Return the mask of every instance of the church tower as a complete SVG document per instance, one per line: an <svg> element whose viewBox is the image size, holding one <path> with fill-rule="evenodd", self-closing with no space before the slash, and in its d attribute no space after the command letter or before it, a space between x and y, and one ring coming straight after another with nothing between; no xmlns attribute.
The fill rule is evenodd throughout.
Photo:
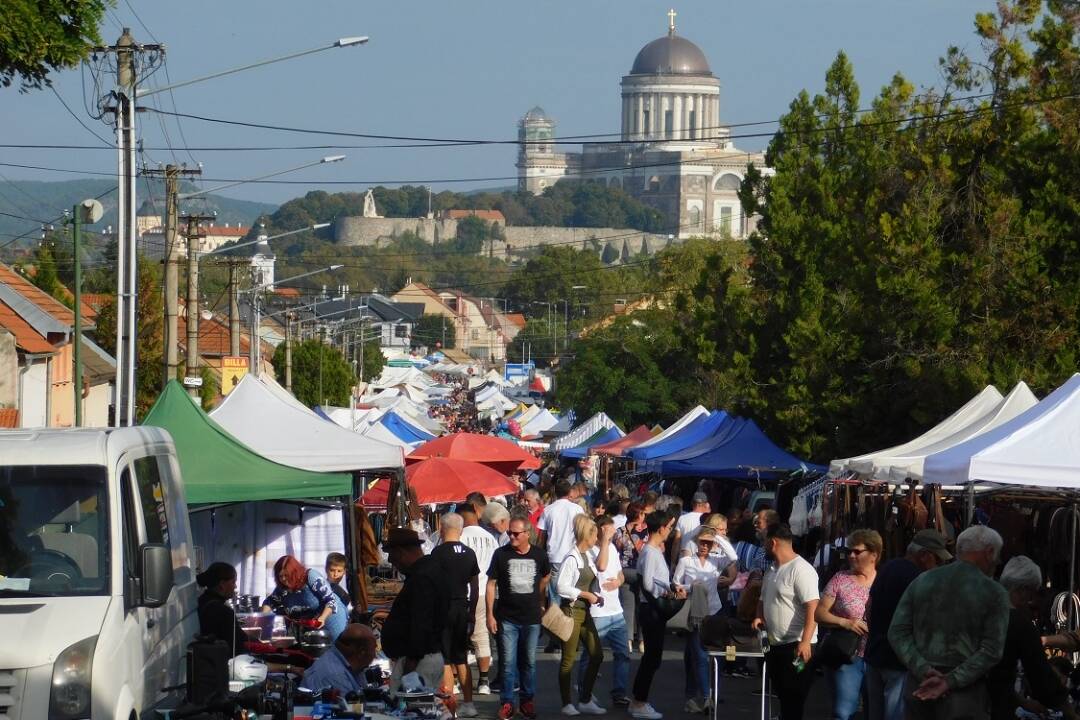
<svg viewBox="0 0 1080 720"><path fill-rule="evenodd" d="M518 122L518 133L519 147L517 164L518 174L518 190L539 194L545 190L567 174L567 158L565 154L556 152L555 139L555 123L540 106L535 106Z"/></svg>

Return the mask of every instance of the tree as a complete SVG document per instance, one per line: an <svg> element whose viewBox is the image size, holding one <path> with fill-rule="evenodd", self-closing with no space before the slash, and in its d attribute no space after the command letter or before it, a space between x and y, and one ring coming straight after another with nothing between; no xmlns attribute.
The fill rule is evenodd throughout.
<svg viewBox="0 0 1080 720"><path fill-rule="evenodd" d="M562 328L557 328L547 319L529 319L525 326L511 342L507 344L507 358L510 362L519 363L531 360L539 367L548 367L556 356L556 342L563 334ZM560 348L563 343L559 342Z"/></svg>
<svg viewBox="0 0 1080 720"><path fill-rule="evenodd" d="M60 292L61 285L57 273L57 265L53 253L53 247L51 242L43 241L38 247L35 253L34 266L35 272L32 280L33 284L55 298Z"/></svg>
<svg viewBox="0 0 1080 720"><path fill-rule="evenodd" d="M429 352L436 350L437 344L444 349L452 349L456 347L456 330L452 320L445 316L424 313L414 325L412 338L413 346L418 347L423 346L428 348Z"/></svg>
<svg viewBox="0 0 1080 720"><path fill-rule="evenodd" d="M305 406L326 405L347 406L354 379L352 368L339 351L317 339L309 339L292 345L292 392ZM278 381L284 384L285 374L284 342L276 348L272 361Z"/></svg>
<svg viewBox="0 0 1080 720"><path fill-rule="evenodd" d="M382 352L377 342L371 342L364 345L360 361L362 367L358 369L360 375L367 383L379 376L386 364L386 357Z"/></svg>
<svg viewBox="0 0 1080 720"><path fill-rule="evenodd" d="M163 305L160 270L157 264L139 255L137 263L138 275L137 333L136 352L136 415L141 418L155 402L161 389L164 372ZM99 312L94 330L94 336L98 345L115 357L116 353L116 316L117 310L115 296L111 296Z"/></svg>
<svg viewBox="0 0 1080 720"><path fill-rule="evenodd" d="M5 0L0 6L0 86L7 87L18 81L22 93L32 89L40 89L50 84L48 76L53 71L75 67L89 55L90 47L101 44L98 29L108 5L102 0Z"/></svg>
<svg viewBox="0 0 1080 720"><path fill-rule="evenodd" d="M490 236L490 229L487 222L474 216L470 216L459 220L457 224L456 246L455 252L466 254L476 254L483 250L486 242Z"/></svg>

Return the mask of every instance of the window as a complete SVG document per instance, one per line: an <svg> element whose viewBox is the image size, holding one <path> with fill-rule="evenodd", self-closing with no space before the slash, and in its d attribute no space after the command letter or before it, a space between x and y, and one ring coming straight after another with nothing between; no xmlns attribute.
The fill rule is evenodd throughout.
<svg viewBox="0 0 1080 720"><path fill-rule="evenodd" d="M641 134L644 136L648 136L651 130L650 121L650 110L644 108L643 113L643 125L641 129Z"/></svg>
<svg viewBox="0 0 1080 720"><path fill-rule="evenodd" d="M408 338L408 325L403 324L399 324L394 326L394 337L399 338Z"/></svg>
<svg viewBox="0 0 1080 720"><path fill-rule="evenodd" d="M741 180L737 175L730 173L725 173L716 179L713 188L716 191L738 191L741 186Z"/></svg>
<svg viewBox="0 0 1080 720"><path fill-rule="evenodd" d="M659 192L661 187L661 181L659 176L655 175L649 178L646 189L651 192Z"/></svg>
<svg viewBox="0 0 1080 720"><path fill-rule="evenodd" d="M135 471L141 510L146 530L146 542L168 544L169 540L168 524L165 507L164 489L161 480L158 458L151 456L136 459L133 464Z"/></svg>
<svg viewBox="0 0 1080 720"><path fill-rule="evenodd" d="M664 137L668 139L672 138L674 133L673 126L673 110L664 110Z"/></svg>
<svg viewBox="0 0 1080 720"><path fill-rule="evenodd" d="M470 339L473 341L479 341L480 337L480 332L477 328L470 331Z"/></svg>
<svg viewBox="0 0 1080 720"><path fill-rule="evenodd" d="M696 117L697 115L696 110L690 110L689 115L689 130L688 137L691 139L697 139L698 136L696 124Z"/></svg>
<svg viewBox="0 0 1080 720"><path fill-rule="evenodd" d="M721 232L727 235L730 235L732 231L732 207L726 206L721 208L720 217L720 228Z"/></svg>
<svg viewBox="0 0 1080 720"><path fill-rule="evenodd" d="M689 208L689 222L691 229L698 229L701 223L701 209L696 206Z"/></svg>

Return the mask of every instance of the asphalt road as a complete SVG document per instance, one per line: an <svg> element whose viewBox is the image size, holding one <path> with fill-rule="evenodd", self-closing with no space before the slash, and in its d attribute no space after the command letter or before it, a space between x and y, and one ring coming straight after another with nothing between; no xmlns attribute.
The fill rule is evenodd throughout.
<svg viewBox="0 0 1080 720"><path fill-rule="evenodd" d="M695 715L684 712L684 674L682 654L683 639L674 633L669 633L666 638L663 665L655 677L650 696L650 703L664 715L665 720L701 720L709 715ZM720 696L724 701L719 707L718 718L761 718L761 694L754 694L754 688L760 688L760 677L745 679L722 676ZM537 686L536 705L539 718L560 718L561 703L558 685L559 655L539 652L537 663ZM605 650L605 658L594 694L608 710L606 717L625 719L630 717L626 709L612 706L610 702L611 682L610 652ZM806 718L828 718L829 702L825 678L819 676L813 687L806 711ZM498 693L487 696L476 695L474 700L482 718L494 718L498 710ZM632 682L640 655L635 652L632 657L630 678ZM779 709L774 701L772 709L772 718L777 717ZM580 720L588 720L589 716L580 716Z"/></svg>

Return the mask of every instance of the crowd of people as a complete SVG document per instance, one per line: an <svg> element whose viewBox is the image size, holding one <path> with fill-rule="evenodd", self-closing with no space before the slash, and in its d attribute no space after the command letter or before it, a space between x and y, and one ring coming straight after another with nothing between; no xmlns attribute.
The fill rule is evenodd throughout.
<svg viewBox="0 0 1080 720"><path fill-rule="evenodd" d="M800 720L814 679L825 676L834 720L849 720L861 709L870 720L998 718L1056 710L1072 718L1062 669L1049 660L1043 648L1080 649L1077 633L1040 638L1029 610L1044 583L1038 565L1026 556L1013 556L997 576L1003 541L996 531L976 524L955 537L954 558L943 535L929 528L914 534L904 556L883 563L883 541L875 530L856 529L839 544L842 567L822 553L809 554L774 510L713 512L706 495L695 492L685 513L678 498L616 486L608 497L590 497L589 488L567 475L506 501L475 494L438 517L438 539L431 543L413 528L390 528L381 546L405 580L381 629L381 649L393 662L392 684L415 671L450 698L458 717L477 717L474 695L499 692L498 718L536 718L536 659L541 650L561 653L558 672L561 713L568 716L606 714L608 706L625 707L633 718L659 720L663 715L649 702L653 681L661 665L669 620L685 607L687 633L683 647L685 712L706 713L724 698L714 679L711 652L748 635L762 651L762 664L784 720ZM346 558L332 553L324 575L286 556L275 564L276 588L266 606L303 605L336 642L334 651L306 675L320 683L356 682L374 650L369 632L347 624L347 597L339 586ZM224 605L235 588L235 570L216 562L198 580L207 588L198 608L204 629L232 643L243 638ZM755 663L718 659L726 676L753 675ZM610 663L607 701L600 700L597 679L604 663ZM1017 692L1017 663L1023 667L1026 691ZM631 656L640 653L637 669L631 678Z"/></svg>

